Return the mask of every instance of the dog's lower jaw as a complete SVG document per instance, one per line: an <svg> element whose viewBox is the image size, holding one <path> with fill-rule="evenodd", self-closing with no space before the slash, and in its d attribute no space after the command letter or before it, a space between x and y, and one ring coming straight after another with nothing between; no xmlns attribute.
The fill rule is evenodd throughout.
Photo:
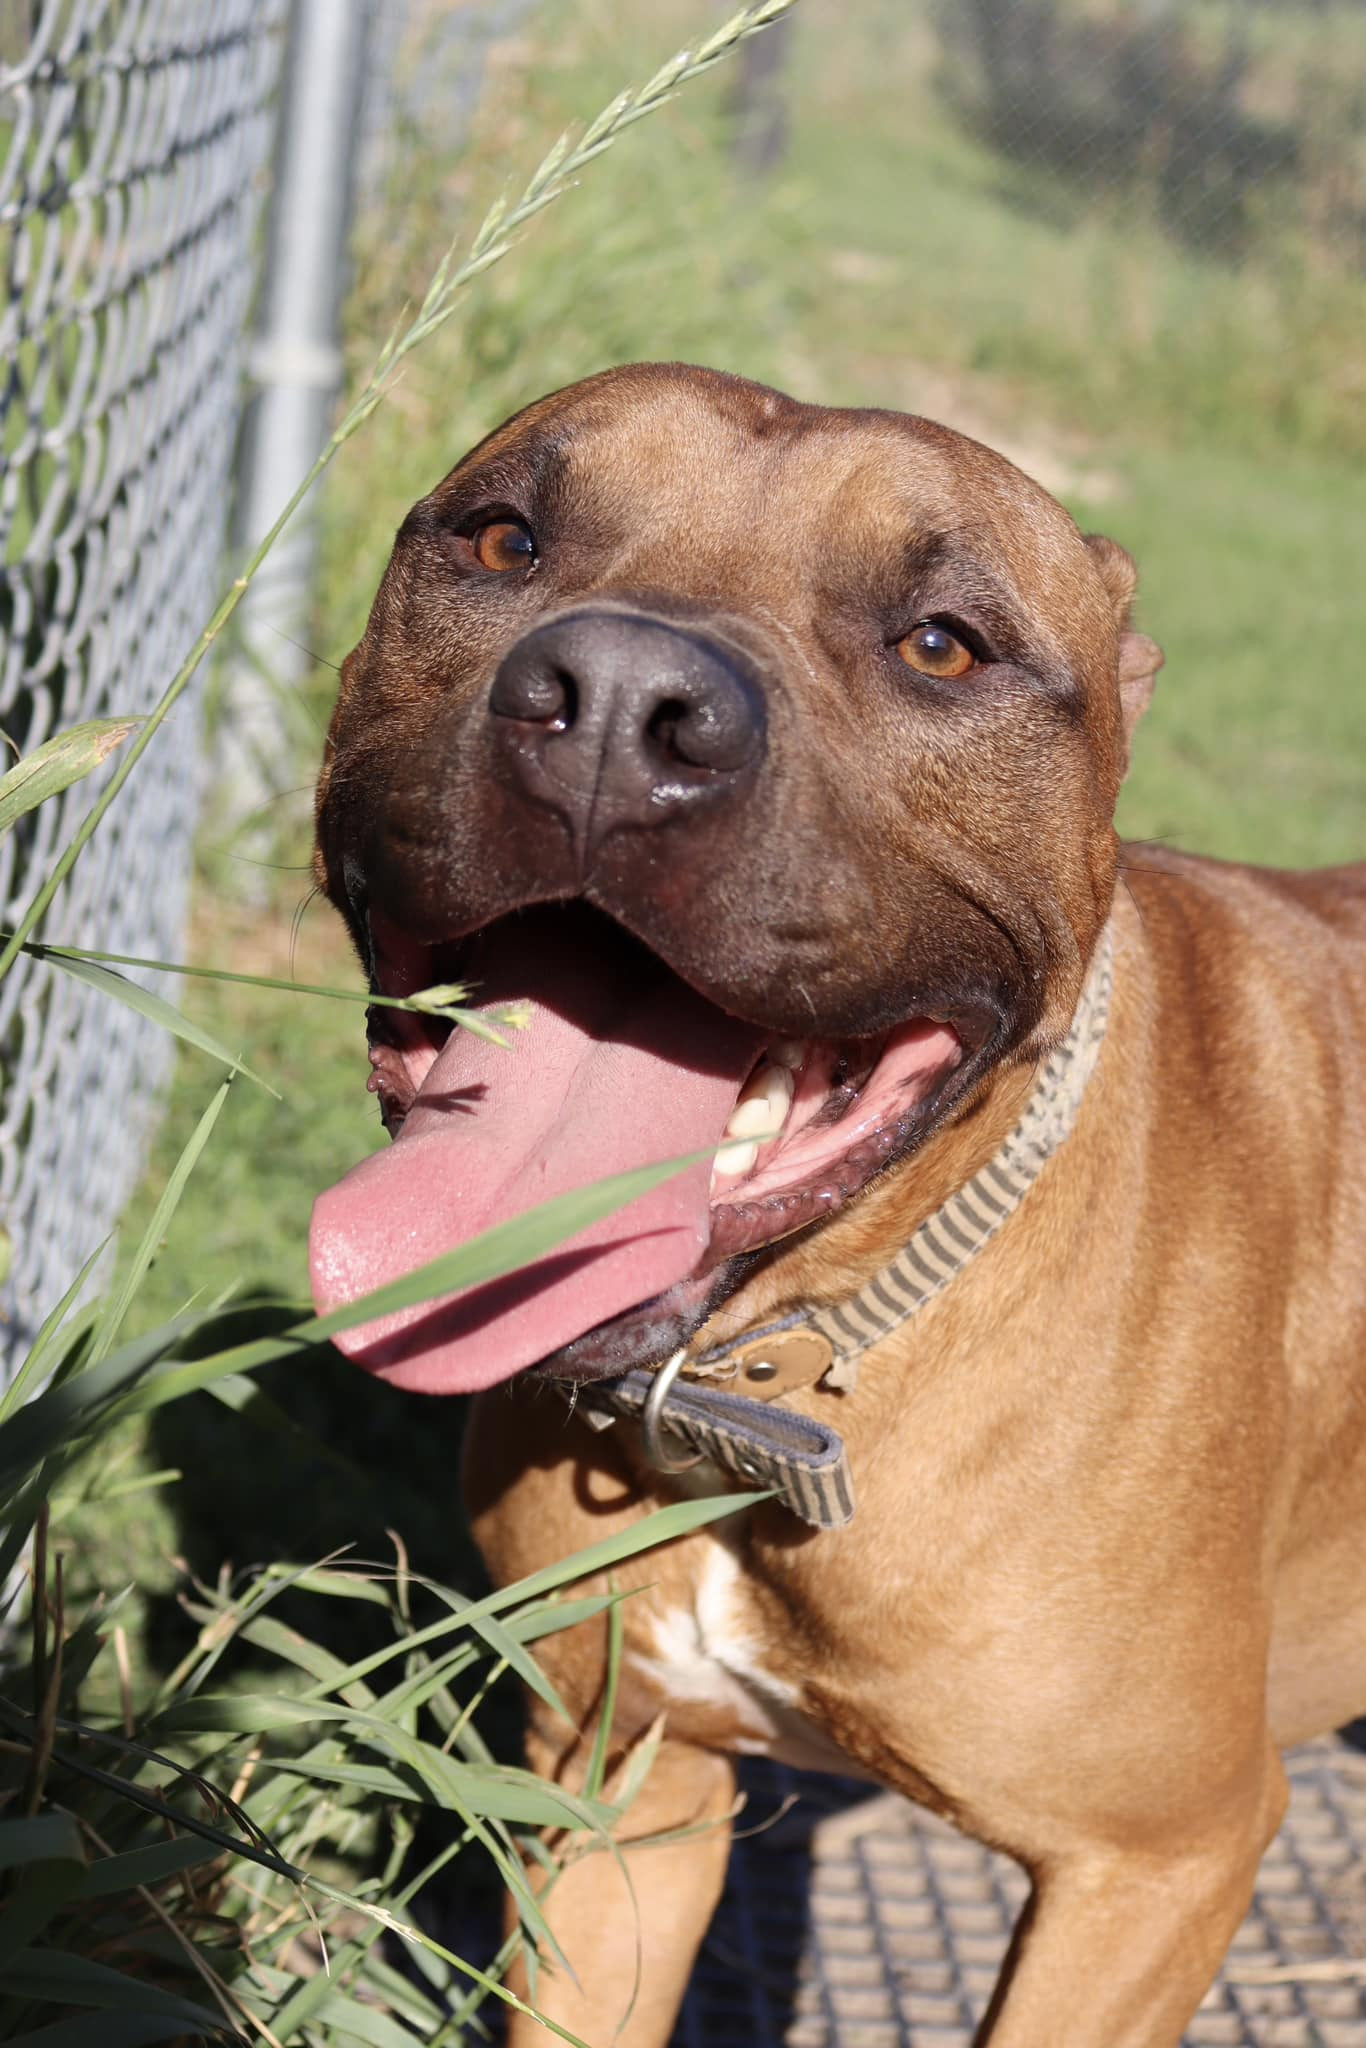
<svg viewBox="0 0 1366 2048"><path fill-rule="evenodd" d="M764 1254L758 1250L728 1260L702 1274L693 1275L656 1297L569 1342L530 1369L533 1377L580 1383L660 1364L688 1342L737 1290Z"/></svg>

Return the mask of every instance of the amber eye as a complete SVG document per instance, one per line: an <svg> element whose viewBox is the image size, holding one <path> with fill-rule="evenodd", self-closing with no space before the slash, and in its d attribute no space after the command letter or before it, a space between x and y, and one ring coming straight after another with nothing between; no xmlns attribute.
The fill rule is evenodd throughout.
<svg viewBox="0 0 1366 2048"><path fill-rule="evenodd" d="M535 541L528 527L516 520L498 520L481 527L471 537L470 544L476 560L487 570L502 572L529 569L536 561Z"/></svg>
<svg viewBox="0 0 1366 2048"><path fill-rule="evenodd" d="M946 627L930 622L921 622L897 644L897 651L903 661L919 672L932 677L953 679L965 675L975 664L975 657L969 648Z"/></svg>

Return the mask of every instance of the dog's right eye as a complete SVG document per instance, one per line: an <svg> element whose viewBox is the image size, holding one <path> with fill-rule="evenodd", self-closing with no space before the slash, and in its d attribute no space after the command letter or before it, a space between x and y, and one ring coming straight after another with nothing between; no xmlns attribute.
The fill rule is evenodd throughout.
<svg viewBox="0 0 1366 2048"><path fill-rule="evenodd" d="M967 674L976 664L975 654L957 635L935 620L926 620L918 624L897 645L896 651L907 665L921 673L934 678L956 679Z"/></svg>
<svg viewBox="0 0 1366 2048"><path fill-rule="evenodd" d="M536 544L530 529L520 521L501 518L477 529L470 537L470 546L475 558L483 568L499 573L532 568L536 561Z"/></svg>

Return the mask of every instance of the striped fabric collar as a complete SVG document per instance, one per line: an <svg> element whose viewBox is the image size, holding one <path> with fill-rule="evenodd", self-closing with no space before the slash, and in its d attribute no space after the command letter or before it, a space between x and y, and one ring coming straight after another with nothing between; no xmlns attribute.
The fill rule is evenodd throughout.
<svg viewBox="0 0 1366 2048"><path fill-rule="evenodd" d="M803 1383L848 1393L857 1382L859 1360L943 1290L1000 1231L1074 1126L1107 1029L1113 985L1113 938L1108 924L1096 949L1069 1033L1045 1063L1019 1121L996 1155L920 1226L890 1262L852 1296L837 1305L805 1309L691 1356L685 1347L657 1371L656 1399L650 1400L651 1373L640 1370L581 1388L579 1405L587 1420L603 1428L618 1416L648 1423L646 1452L658 1469L673 1472L706 1458L748 1483L772 1487L799 1518L816 1527L840 1526L855 1512L852 1481L842 1440L832 1426L722 1389L719 1381L770 1382L770 1400ZM798 1376L782 1380L782 1368L772 1363L800 1343L805 1363Z"/></svg>

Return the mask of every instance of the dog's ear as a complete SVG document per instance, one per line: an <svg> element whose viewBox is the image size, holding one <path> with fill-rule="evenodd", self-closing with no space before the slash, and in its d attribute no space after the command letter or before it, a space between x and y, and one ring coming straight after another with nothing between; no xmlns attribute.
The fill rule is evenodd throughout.
<svg viewBox="0 0 1366 2048"><path fill-rule="evenodd" d="M1156 674L1166 659L1160 646L1148 636L1130 628L1129 617L1138 582L1136 565L1126 549L1104 535L1085 536L1092 561L1109 595L1120 632L1118 678L1127 750L1131 748L1135 726L1151 701Z"/></svg>

